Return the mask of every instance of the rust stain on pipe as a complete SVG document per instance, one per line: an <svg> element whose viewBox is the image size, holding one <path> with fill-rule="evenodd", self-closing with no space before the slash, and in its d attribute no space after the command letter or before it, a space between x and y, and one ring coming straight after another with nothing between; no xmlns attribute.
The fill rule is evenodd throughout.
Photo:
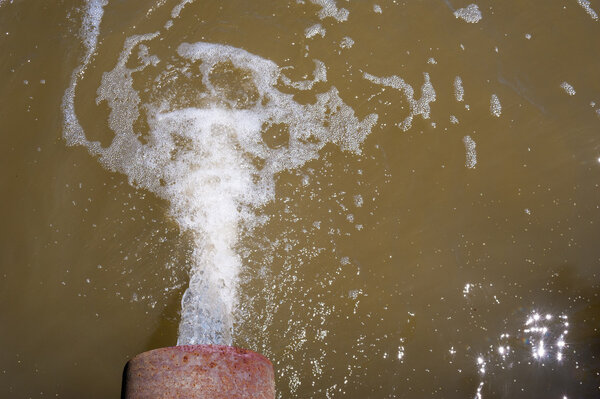
<svg viewBox="0 0 600 399"><path fill-rule="evenodd" d="M125 366L121 399L219 399L230 398L275 399L275 390L273 366L267 358L255 352L228 346L212 345L191 345L163 348L145 352L131 359Z"/></svg>

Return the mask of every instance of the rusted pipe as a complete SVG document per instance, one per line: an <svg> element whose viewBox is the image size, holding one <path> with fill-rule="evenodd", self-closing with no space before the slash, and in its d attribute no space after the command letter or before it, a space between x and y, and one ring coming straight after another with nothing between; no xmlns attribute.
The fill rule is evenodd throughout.
<svg viewBox="0 0 600 399"><path fill-rule="evenodd" d="M275 399L275 391L273 366L267 358L255 352L227 346L213 345L190 345L157 349L139 354L127 363L123 374L122 399L221 399L230 398Z"/></svg>

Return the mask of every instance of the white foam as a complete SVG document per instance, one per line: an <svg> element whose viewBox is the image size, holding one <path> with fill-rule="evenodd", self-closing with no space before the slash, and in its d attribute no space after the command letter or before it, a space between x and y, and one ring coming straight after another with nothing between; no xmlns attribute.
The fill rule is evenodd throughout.
<svg viewBox="0 0 600 399"><path fill-rule="evenodd" d="M86 5L83 17L82 26L79 33L85 48L85 52L80 61L80 65L72 72L70 83L64 94L61 107L63 111L63 122L65 129L65 138L68 145L81 144L79 138L84 135L83 130L78 121L75 112L74 103L75 91L79 81L83 77L88 66L92 60L97 46L100 29L100 25L104 12L104 7L109 2L106 0L89 0Z"/></svg>
<svg viewBox="0 0 600 399"><path fill-rule="evenodd" d="M354 41L353 39L347 36L341 40L340 45L341 48L344 49L352 48L353 47L355 42Z"/></svg>
<svg viewBox="0 0 600 399"><path fill-rule="evenodd" d="M333 18L339 22L343 22L347 20L349 15L349 11L344 8L338 8L334 0L310 0L313 4L321 6L321 10L319 11L318 15L321 20L329 17Z"/></svg>
<svg viewBox="0 0 600 399"><path fill-rule="evenodd" d="M466 161L465 166L470 169L474 169L477 163L476 144L474 140L468 135L463 138L463 142L465 146L466 154Z"/></svg>
<svg viewBox="0 0 600 399"><path fill-rule="evenodd" d="M567 82L565 81L561 83L560 87L570 96L574 96L576 93L576 92L572 85L571 85Z"/></svg>
<svg viewBox="0 0 600 399"><path fill-rule="evenodd" d="M325 37L326 31L322 26L321 24L316 24L309 27L305 30L305 37L307 38L311 38L317 35L320 35L321 37Z"/></svg>
<svg viewBox="0 0 600 399"><path fill-rule="evenodd" d="M293 81L283 74L281 74L280 78L286 85L294 88L300 90L311 90L316 83L322 82L326 82L327 78L327 72L325 64L322 61L314 59L315 66L315 70L313 73L313 80L297 81Z"/></svg>
<svg viewBox="0 0 600 399"><path fill-rule="evenodd" d="M492 115L496 117L500 117L501 116L502 108L501 104L497 95L492 93L490 101L490 111Z"/></svg>
<svg viewBox="0 0 600 399"><path fill-rule="evenodd" d="M482 14L477 5L475 4L471 4L466 7L459 9L454 12L455 17L462 19L468 23L478 23L482 18Z"/></svg>
<svg viewBox="0 0 600 399"><path fill-rule="evenodd" d="M173 8L171 12L171 18L175 19L179 17L183 9L189 4L193 3L196 0L183 0Z"/></svg>
<svg viewBox="0 0 600 399"><path fill-rule="evenodd" d="M375 13L382 14L382 9L380 5L376 4L373 5L373 10Z"/></svg>
<svg viewBox="0 0 600 399"><path fill-rule="evenodd" d="M329 142L345 150L360 154L360 146L378 119L374 113L360 121L349 106L342 101L335 87L316 95L316 103L303 105L294 101L293 94L282 93L276 87L282 83L290 89L310 89L315 82L325 82L325 65L316 59L315 79L310 82L291 82L281 74L281 68L271 61L234 47L208 43L181 44L177 49L178 67L161 64L148 48L158 33L128 37L114 69L104 74L97 95L97 103L105 102L110 107L109 126L116 136L106 148L86 138L71 107L65 107L65 132L69 145L84 145L107 168L127 175L132 185L147 190L168 201L170 214L182 230L191 233L194 244L189 286L182 300L182 319L180 324L178 344L217 343L232 344L233 314L237 305L236 287L242 260L236 251L242 229L250 229L262 220L257 209L274 199L276 174L284 170L296 168L319 156L319 150ZM262 134L274 127L285 128L285 139L277 145L265 141ZM170 82L177 81L177 76L197 77L198 82L190 87L184 84L180 90L163 90ZM157 75L144 90L133 85L135 76L141 71ZM142 141L134 125L141 116L145 117L149 130ZM224 70L228 74L226 79L218 78Z"/></svg>
<svg viewBox="0 0 600 399"><path fill-rule="evenodd" d="M593 10L591 6L591 2L588 0L577 0L578 4L584 9L591 18L597 21L599 19L598 15L595 10Z"/></svg>
<svg viewBox="0 0 600 399"><path fill-rule="evenodd" d="M454 82L454 91L455 97L457 102L462 102L464 99L464 89L462 84L462 80L460 76L456 76Z"/></svg>
<svg viewBox="0 0 600 399"><path fill-rule="evenodd" d="M423 73L425 81L421 88L421 96L418 100L414 98L414 89L401 78L395 75L388 77L378 77L364 72L363 77L368 80L374 83L401 91L405 95L410 107L410 113L402 122L398 123L399 127L406 131L412 126L412 122L415 116L420 115L425 119L429 119L430 115L430 103L436 101L436 93L430 81L429 73Z"/></svg>

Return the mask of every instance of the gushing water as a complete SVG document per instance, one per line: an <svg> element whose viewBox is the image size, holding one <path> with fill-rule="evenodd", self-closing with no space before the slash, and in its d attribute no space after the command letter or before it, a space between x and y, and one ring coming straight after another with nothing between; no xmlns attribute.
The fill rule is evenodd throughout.
<svg viewBox="0 0 600 399"><path fill-rule="evenodd" d="M231 344L237 296L236 291L242 260L237 251L243 229L248 230L265 220L259 208L275 198L275 178L280 171L296 168L317 157L324 144L333 143L345 150L359 153L361 144L377 120L377 115L372 114L360 121L349 106L342 101L335 86L317 95L315 104L300 104L289 94L278 91L277 84L296 91L312 89L314 83L326 81L326 67L316 59L314 81L294 82L282 75L282 69L273 62L234 47L209 43L182 43L168 63L151 54L152 42L161 37L161 31L128 37L113 71L105 72L97 92L96 103L107 103L110 110L108 125L115 134L111 144L104 148L99 143L87 139L74 111L77 85L95 52L103 2L90 2L84 28L86 52L65 94L63 105L65 124L64 135L69 145L83 145L107 168L127 175L132 185L147 190L168 201L170 214L182 231L192 234L194 246L192 253L189 287L183 297L178 344L220 343ZM142 75L152 77L144 79L140 90L137 78ZM276 143L266 139L275 134L280 138ZM138 128L141 119L148 129Z"/></svg>

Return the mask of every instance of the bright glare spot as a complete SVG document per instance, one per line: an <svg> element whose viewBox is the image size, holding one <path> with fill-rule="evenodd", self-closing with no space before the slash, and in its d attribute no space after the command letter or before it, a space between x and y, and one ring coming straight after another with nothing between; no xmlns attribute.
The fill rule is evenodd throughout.
<svg viewBox="0 0 600 399"><path fill-rule="evenodd" d="M485 382L480 382L480 383L477 389L476 395L476 399L482 399L482 397L481 393L484 383Z"/></svg>
<svg viewBox="0 0 600 399"><path fill-rule="evenodd" d="M559 340L561 341L558 341L557 346L561 348L565 346L565 342L563 340Z"/></svg>
<svg viewBox="0 0 600 399"><path fill-rule="evenodd" d="M538 314L534 314L533 318L536 322L537 321L540 319L540 315Z"/></svg>
<svg viewBox="0 0 600 399"><path fill-rule="evenodd" d="M506 354L505 353L505 348L503 346L499 346L501 347L498 347L498 352L502 355Z"/></svg>
<svg viewBox="0 0 600 399"><path fill-rule="evenodd" d="M536 352L536 357L543 358L545 354L546 350L545 352L543 341L540 341L538 348Z"/></svg>
<svg viewBox="0 0 600 399"><path fill-rule="evenodd" d="M546 317L546 320L551 320L552 319L552 315L550 314L548 314L544 317Z"/></svg>
<svg viewBox="0 0 600 399"><path fill-rule="evenodd" d="M484 359L482 357L478 357L477 362L477 363L481 365L482 364L484 363Z"/></svg>
<svg viewBox="0 0 600 399"><path fill-rule="evenodd" d="M467 283L464 288L463 291L463 295L466 297L467 294L469 294L471 286L473 285L469 283Z"/></svg>
<svg viewBox="0 0 600 399"><path fill-rule="evenodd" d="M397 359L402 360L404 356L404 347L402 346L401 345L398 349Z"/></svg>
<svg viewBox="0 0 600 399"><path fill-rule="evenodd" d="M557 353L557 360L560 361L561 361L563 357L562 353Z"/></svg>

